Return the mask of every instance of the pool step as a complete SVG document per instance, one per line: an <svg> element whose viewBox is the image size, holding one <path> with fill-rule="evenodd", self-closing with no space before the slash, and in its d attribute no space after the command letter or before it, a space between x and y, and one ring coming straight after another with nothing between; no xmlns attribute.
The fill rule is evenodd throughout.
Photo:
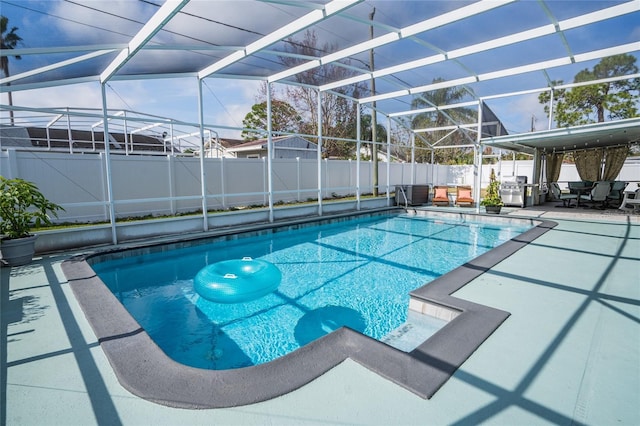
<svg viewBox="0 0 640 426"><path fill-rule="evenodd" d="M413 350L447 324L447 321L413 311L409 310L406 322L385 336L381 341L395 348L405 352L409 352Z"/></svg>

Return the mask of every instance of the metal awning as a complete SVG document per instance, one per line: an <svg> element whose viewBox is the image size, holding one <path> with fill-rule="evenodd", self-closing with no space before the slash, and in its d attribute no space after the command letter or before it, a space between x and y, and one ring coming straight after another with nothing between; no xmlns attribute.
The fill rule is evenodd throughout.
<svg viewBox="0 0 640 426"><path fill-rule="evenodd" d="M640 118L610 122L596 123L588 125L555 129L530 133L486 138L481 140L482 144L490 147L533 154L537 148L544 152L565 152L586 149L627 145L640 142Z"/></svg>

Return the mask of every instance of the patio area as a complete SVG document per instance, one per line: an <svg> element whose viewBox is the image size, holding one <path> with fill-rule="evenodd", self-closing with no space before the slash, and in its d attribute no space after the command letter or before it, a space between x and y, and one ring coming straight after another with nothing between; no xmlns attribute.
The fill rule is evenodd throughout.
<svg viewBox="0 0 640 426"><path fill-rule="evenodd" d="M550 204L523 209L507 208L503 215L542 218L556 221L559 225L456 292L454 296L511 312L510 316L430 400L424 400L349 359L311 383L287 395L261 403L227 409L191 410L168 408L136 397L121 387L59 267L64 260L80 251L40 256L29 266L0 269L2 328L0 423L9 425L78 424L454 424L640 424L640 275L640 216L615 210L562 209Z"/></svg>

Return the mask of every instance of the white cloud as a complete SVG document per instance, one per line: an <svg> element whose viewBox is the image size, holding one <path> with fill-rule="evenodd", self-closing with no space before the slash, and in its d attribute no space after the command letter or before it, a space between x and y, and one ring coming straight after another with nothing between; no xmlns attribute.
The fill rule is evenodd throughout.
<svg viewBox="0 0 640 426"><path fill-rule="evenodd" d="M53 25L52 31L59 30L73 43L83 44L99 42L103 44L115 36L124 42L127 38L116 34L120 33L131 36L135 34L142 25L119 18L115 15L138 17L137 21L144 22L147 17L151 16L149 6L145 7L143 2L134 2L127 0L111 0L92 3L88 2L85 7L69 2L56 2L52 4L52 14L66 18L65 20L60 19L48 20L48 25ZM93 8L103 10L108 13L99 13Z"/></svg>
<svg viewBox="0 0 640 426"><path fill-rule="evenodd" d="M97 83L84 83L81 84L53 87L34 90L18 91L13 93L13 101L15 105L27 106L37 108L75 107L82 108L102 108L100 88Z"/></svg>
<svg viewBox="0 0 640 426"><path fill-rule="evenodd" d="M238 127L242 127L242 121L255 102L255 97L261 82L253 81L230 80L222 79L207 79L206 82L207 86L204 90L205 108L205 121L209 123L225 126ZM221 136L236 138L240 137L241 130L221 130Z"/></svg>
<svg viewBox="0 0 640 426"><path fill-rule="evenodd" d="M527 94L513 97L496 99L489 102L488 105L494 112L510 134L529 132L533 121L533 125L536 130L545 130L548 126L548 119L544 111L544 107L539 102L536 94Z"/></svg>

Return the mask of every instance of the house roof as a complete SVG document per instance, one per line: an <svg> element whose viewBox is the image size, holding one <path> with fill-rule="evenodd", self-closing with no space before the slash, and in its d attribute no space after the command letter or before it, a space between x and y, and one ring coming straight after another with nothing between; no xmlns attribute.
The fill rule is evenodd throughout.
<svg viewBox="0 0 640 426"><path fill-rule="evenodd" d="M227 150L234 152L233 151L247 150L252 149L266 149L268 141L265 137L264 139L259 139L242 143L231 147ZM291 139L300 139L305 141L310 147L314 147L313 150L317 146L316 144L296 135L284 135L286 136L273 137L272 141L274 145L286 140Z"/></svg>
<svg viewBox="0 0 640 426"><path fill-rule="evenodd" d="M227 148L231 148L245 143L246 141L242 139L220 138L220 143L223 147Z"/></svg>

